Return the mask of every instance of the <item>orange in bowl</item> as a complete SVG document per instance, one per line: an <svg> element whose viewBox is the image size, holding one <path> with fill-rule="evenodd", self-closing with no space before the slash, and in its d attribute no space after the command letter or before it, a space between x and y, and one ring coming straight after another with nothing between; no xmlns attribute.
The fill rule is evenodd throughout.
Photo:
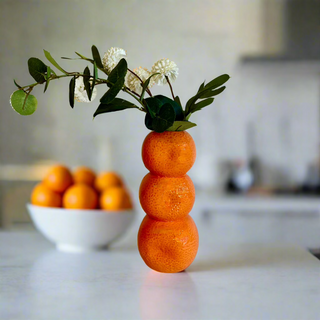
<svg viewBox="0 0 320 320"><path fill-rule="evenodd" d="M62 165L58 165L51 167L46 175L43 180L43 183L49 188L54 191L59 193L63 193L67 188L73 184L73 178L71 173L69 169L66 167Z"/></svg>
<svg viewBox="0 0 320 320"><path fill-rule="evenodd" d="M74 184L74 185L67 189L63 196L62 200L63 204L63 207L67 209L96 209L97 207L98 201L98 197L96 191L91 187L90 186L83 183L77 183L79 184Z"/></svg>
<svg viewBox="0 0 320 320"><path fill-rule="evenodd" d="M53 191L44 184L42 183L38 183L34 188L31 195L31 203L34 205L45 207L61 207L62 202L62 198L60 194L54 191Z"/></svg>
<svg viewBox="0 0 320 320"><path fill-rule="evenodd" d="M132 203L130 195L127 190L123 187L119 186L116 186L105 189L100 196L100 205L101 209L106 210L115 211L132 209L133 206Z"/></svg>
<svg viewBox="0 0 320 320"><path fill-rule="evenodd" d="M94 185L96 190L99 192L101 192L106 189L112 187L119 186L123 186L123 181L119 174L113 171L106 171L102 172L96 177Z"/></svg>
<svg viewBox="0 0 320 320"><path fill-rule="evenodd" d="M96 176L95 172L91 169L85 166L81 166L77 168L76 169L73 173L73 179L75 183L83 183L93 187L95 182Z"/></svg>

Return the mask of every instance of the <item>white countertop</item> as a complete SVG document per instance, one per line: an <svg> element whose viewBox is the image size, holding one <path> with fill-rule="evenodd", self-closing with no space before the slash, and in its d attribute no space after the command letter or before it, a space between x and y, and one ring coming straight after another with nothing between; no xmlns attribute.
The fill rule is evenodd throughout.
<svg viewBox="0 0 320 320"><path fill-rule="evenodd" d="M185 272L174 274L163 274L152 271L142 261L137 250L135 237L139 222L134 225L126 237L114 244L109 250L83 254L69 254L56 251L53 245L36 232L29 231L11 232L0 231L0 319L26 320L51 319L75 320L126 319L233 319L319 319L320 309L320 261L300 246L288 242L260 241L256 244L250 237L245 239L230 239L222 237L223 229L232 225L230 221L223 225L216 216L212 224L207 216L205 219L195 219L199 227L200 239L200 249L195 261ZM213 236L218 227L222 231ZM249 224L248 230L254 226ZM239 235L244 230L240 228Z"/></svg>

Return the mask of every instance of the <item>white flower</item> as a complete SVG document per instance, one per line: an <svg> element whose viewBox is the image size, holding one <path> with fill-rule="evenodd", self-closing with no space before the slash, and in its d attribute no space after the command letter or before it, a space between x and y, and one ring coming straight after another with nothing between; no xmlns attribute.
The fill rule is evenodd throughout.
<svg viewBox="0 0 320 320"><path fill-rule="evenodd" d="M145 68L140 67L133 70L134 73L139 76L140 77L139 78L133 74L130 72L127 73L125 80L125 84L130 90L134 91L139 94L141 94L142 90L141 81L138 79L140 78L144 83L150 76L152 74ZM148 88L151 88L154 84L154 77L151 78L149 83Z"/></svg>
<svg viewBox="0 0 320 320"><path fill-rule="evenodd" d="M103 66L107 73L108 74L112 73L111 72L119 62L122 58L126 57L126 51L123 49L116 47L112 47L104 54L103 61L102 59Z"/></svg>
<svg viewBox="0 0 320 320"><path fill-rule="evenodd" d="M76 101L81 102L87 102L87 103L93 101L95 98L97 94L97 90L98 89L94 88L92 94L91 101L89 101L89 99L86 91L85 88L83 80L83 77L81 76L76 79L74 95Z"/></svg>
<svg viewBox="0 0 320 320"><path fill-rule="evenodd" d="M159 85L163 85L167 83L166 76L170 79L169 80L173 81L177 78L179 69L175 63L175 62L171 61L168 59L161 59L154 64L152 68L152 74L157 73L161 73L158 75L154 76L154 78L155 82Z"/></svg>

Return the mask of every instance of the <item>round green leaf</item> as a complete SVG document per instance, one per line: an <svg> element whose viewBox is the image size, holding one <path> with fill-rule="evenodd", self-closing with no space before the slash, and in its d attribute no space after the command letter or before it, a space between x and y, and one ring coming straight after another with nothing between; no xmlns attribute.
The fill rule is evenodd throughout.
<svg viewBox="0 0 320 320"><path fill-rule="evenodd" d="M145 125L149 130L153 130L153 126L152 125L153 119L150 114L147 113L145 117Z"/></svg>
<svg viewBox="0 0 320 320"><path fill-rule="evenodd" d="M28 95L22 90L17 90L11 95L10 100L11 105L13 109L21 115L30 115L34 113L37 108L37 99L32 95Z"/></svg>
<svg viewBox="0 0 320 320"><path fill-rule="evenodd" d="M145 99L146 105L148 112L147 114L151 114L149 115L153 118L155 118L159 111L162 105L160 100L157 99L153 97L152 97Z"/></svg>
<svg viewBox="0 0 320 320"><path fill-rule="evenodd" d="M165 104L170 104L174 109L176 116L176 120L182 120L184 119L184 115L182 107L175 101L165 96L161 95L158 95L153 97L160 101L160 106L162 106Z"/></svg>
<svg viewBox="0 0 320 320"><path fill-rule="evenodd" d="M158 114L154 119L153 117L152 124L153 130L159 133L166 131L167 129L173 125L176 116L174 108L169 103L165 103L161 108Z"/></svg>

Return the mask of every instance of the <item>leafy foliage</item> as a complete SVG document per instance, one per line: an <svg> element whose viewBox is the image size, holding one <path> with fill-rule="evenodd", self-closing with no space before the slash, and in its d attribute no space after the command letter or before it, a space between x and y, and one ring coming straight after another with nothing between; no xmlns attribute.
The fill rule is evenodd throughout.
<svg viewBox="0 0 320 320"><path fill-rule="evenodd" d="M47 71L47 67L40 59L36 58L30 58L28 61L28 67L30 75L33 77L36 82L41 84L45 82L46 80L45 75Z"/></svg>
<svg viewBox="0 0 320 320"><path fill-rule="evenodd" d="M146 116L145 123L148 128L157 132L161 132L165 131L172 126L175 120L180 120L184 118L182 107L176 102L166 97L161 95L156 96L145 99L147 107L147 112Z"/></svg>
<svg viewBox="0 0 320 320"><path fill-rule="evenodd" d="M49 62L51 62L52 66L53 65L59 70L65 74L67 74L67 71L66 71L61 67L60 66L54 59L48 51L44 50L44 53Z"/></svg>
<svg viewBox="0 0 320 320"><path fill-rule="evenodd" d="M130 102L123 99L115 98L112 102L105 104L107 103L101 103L97 109L94 114L94 117L100 114L118 111L124 110L130 108L138 108L137 106Z"/></svg>
<svg viewBox="0 0 320 320"><path fill-rule="evenodd" d="M162 105L158 113L152 120L152 126L153 130L160 133L165 131L170 127L173 125L176 116L175 111L171 104L167 103L163 104L165 105Z"/></svg>
<svg viewBox="0 0 320 320"><path fill-rule="evenodd" d="M46 81L45 88L44 87L44 91L45 93L47 89L50 81L50 78L52 71L50 67L51 66L47 66L47 72L45 77Z"/></svg>
<svg viewBox="0 0 320 320"><path fill-rule="evenodd" d="M123 59L125 58L121 59L117 65L111 72L108 78L108 86L110 87L116 85L118 81L123 84L124 84L124 80L127 72L127 63L125 59Z"/></svg>
<svg viewBox="0 0 320 320"><path fill-rule="evenodd" d="M17 90L11 95L10 100L13 109L21 115L30 115L34 113L37 108L37 102L36 98L32 95L28 94L22 90Z"/></svg>
<svg viewBox="0 0 320 320"><path fill-rule="evenodd" d="M184 121L175 121L172 126L167 129L167 131L184 131L193 127L197 125L196 124L186 120Z"/></svg>
<svg viewBox="0 0 320 320"><path fill-rule="evenodd" d="M94 62L94 60L86 57L81 54L77 52L74 52L82 59L88 61L92 63Z"/></svg>
<svg viewBox="0 0 320 320"><path fill-rule="evenodd" d="M175 101L165 96L161 95L158 95L154 97L154 98L159 100L162 106L163 105L167 103L171 105L174 109L176 117L175 119L178 120L183 120L184 118L184 112L181 105L179 104Z"/></svg>
<svg viewBox="0 0 320 320"><path fill-rule="evenodd" d="M108 78L108 83L107 83L110 88L103 96L100 100L100 102L104 104L108 104L113 101L120 91L123 88L125 80L125 76L127 72L127 63L125 59L121 59L117 66L113 69Z"/></svg>
<svg viewBox="0 0 320 320"><path fill-rule="evenodd" d="M91 74L89 67L85 67L84 72L69 72L61 67L48 51L44 50L44 54L47 59L63 75L57 75L53 69L45 64L40 59L32 57L28 61L28 68L30 74L36 82L28 86L20 86L14 79L14 84L20 89L15 91L10 98L13 109L22 115L29 115L36 111L37 105L37 100L31 93L35 86L45 83L44 92L48 89L50 81L61 78L70 77L69 88L69 104L74 109L75 99L76 78L83 77L84 86L90 102L91 101L94 88L98 85L104 85L107 89L101 98L100 103L93 116L129 109L138 109L145 112L145 124L148 129L158 132L171 131L184 131L197 125L189 121L190 116L194 113L213 103L214 97L223 92L227 88L223 85L229 80L229 76L225 74L218 77L205 84L205 81L201 84L196 94L188 100L184 109L179 97L174 95L170 82L167 77L173 99L160 95L152 96L149 86L152 78L160 73L151 74L144 82L137 76L141 83L141 92L140 94L126 87L125 82L125 78L128 72L135 73L129 69L125 59L121 59L108 75L105 70L97 47L93 45L91 49L92 58L88 58L80 53L76 52L78 59L87 61L93 65ZM137 101L140 107L129 101L117 97L121 91L124 91ZM98 71L107 76L107 78L103 78L99 77ZM74 58L62 58L65 59L74 60ZM147 93L149 98L144 98Z"/></svg>
<svg viewBox="0 0 320 320"><path fill-rule="evenodd" d="M198 91L196 95L189 99L186 105L185 112L187 120L191 115L193 113L202 109L202 108L207 106L211 104L214 100L215 99L210 97L212 97L217 95L221 93L225 90L225 86L222 87L221 86L230 79L229 75L224 74L214 79L205 85L205 83L201 84ZM207 98L211 98L211 99L202 100L202 101L196 104L196 102L200 99L204 99ZM219 87L221 87L222 88L217 89L215 89Z"/></svg>
<svg viewBox="0 0 320 320"><path fill-rule="evenodd" d="M69 88L69 103L72 109L74 106L74 101L75 97L74 99L75 91L75 84L76 78L74 77L72 77L70 81Z"/></svg>
<svg viewBox="0 0 320 320"><path fill-rule="evenodd" d="M83 80L86 92L88 96L89 101L91 101L92 91L93 91L90 84L90 71L88 67L87 66L84 70L83 75Z"/></svg>
<svg viewBox="0 0 320 320"><path fill-rule="evenodd" d="M100 54L96 46L93 45L91 49L92 50L92 54L94 62L95 62L97 67L101 69L103 69L103 65L101 59Z"/></svg>

